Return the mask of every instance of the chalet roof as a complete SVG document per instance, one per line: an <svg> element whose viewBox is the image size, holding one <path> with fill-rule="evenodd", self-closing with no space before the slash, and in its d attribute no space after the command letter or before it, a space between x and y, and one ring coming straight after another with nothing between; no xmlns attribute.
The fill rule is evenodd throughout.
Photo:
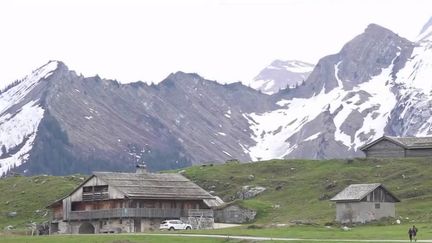
<svg viewBox="0 0 432 243"><path fill-rule="evenodd" d="M398 137L388 136L384 136L364 145L359 148L361 150L365 150L379 142L383 140L387 140L397 144L405 148L406 149L415 149L428 148L432 148L432 137Z"/></svg>
<svg viewBox="0 0 432 243"><path fill-rule="evenodd" d="M432 137L388 137L388 138L398 142L408 147L432 147Z"/></svg>
<svg viewBox="0 0 432 243"><path fill-rule="evenodd" d="M371 184L352 184L347 187L332 198L330 201L360 201L364 198L370 193L379 187L381 187L386 191L393 197L396 199L394 200L398 202L401 201L397 198L390 192L380 183L373 183Z"/></svg>
<svg viewBox="0 0 432 243"><path fill-rule="evenodd" d="M214 197L206 191L180 174L172 173L166 173L162 174L156 173L128 173L106 172L94 172L93 175L104 181L109 185L115 188L129 198L163 199L213 199Z"/></svg>

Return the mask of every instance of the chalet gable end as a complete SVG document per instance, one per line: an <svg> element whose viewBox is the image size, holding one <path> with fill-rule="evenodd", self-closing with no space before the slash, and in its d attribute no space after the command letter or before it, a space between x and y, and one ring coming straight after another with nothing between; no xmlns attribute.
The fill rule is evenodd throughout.
<svg viewBox="0 0 432 243"><path fill-rule="evenodd" d="M125 197L124 193L114 187L110 185L105 181L97 176L92 176L73 191L70 195L71 201L73 202L91 200L96 199L94 200L115 199L121 199Z"/></svg>

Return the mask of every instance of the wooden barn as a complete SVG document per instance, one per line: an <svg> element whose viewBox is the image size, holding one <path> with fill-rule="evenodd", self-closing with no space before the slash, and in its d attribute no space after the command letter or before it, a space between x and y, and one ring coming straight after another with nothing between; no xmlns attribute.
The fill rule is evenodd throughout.
<svg viewBox="0 0 432 243"><path fill-rule="evenodd" d="M179 219L191 224L195 228L213 228L213 211L208 204L212 202L215 198L203 189L180 174L174 173L159 174L146 172L144 168L139 168L136 173L96 172L68 195L47 207L51 210L50 234L67 233L71 234L86 233L142 232L159 228L161 221L165 219Z"/></svg>
<svg viewBox="0 0 432 243"><path fill-rule="evenodd" d="M359 148L359 149L365 153L366 157L394 157L392 158L401 157L427 157L432 156L432 137L398 137L384 136L367 144L366 144Z"/></svg>
<svg viewBox="0 0 432 243"><path fill-rule="evenodd" d="M342 223L364 223L369 221L376 220L386 217L395 217L395 203L401 201L389 191L380 183L375 183L373 184L353 184L347 187L331 199L331 201L336 202L336 221Z"/></svg>

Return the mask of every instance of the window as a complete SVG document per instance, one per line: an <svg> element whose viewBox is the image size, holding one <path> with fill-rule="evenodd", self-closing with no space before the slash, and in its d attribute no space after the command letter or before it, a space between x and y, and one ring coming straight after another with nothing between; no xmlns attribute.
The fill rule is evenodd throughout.
<svg viewBox="0 0 432 243"><path fill-rule="evenodd" d="M92 192L99 193L108 192L108 185L101 185L99 186L89 186L83 187L83 193L94 193Z"/></svg>
<svg viewBox="0 0 432 243"><path fill-rule="evenodd" d="M86 186L88 187L83 187L83 193L91 193L92 191L92 187L90 186Z"/></svg>
<svg viewBox="0 0 432 243"><path fill-rule="evenodd" d="M376 203L375 205L375 209L380 209L380 203Z"/></svg>
<svg viewBox="0 0 432 243"><path fill-rule="evenodd" d="M82 188L82 200L84 201L101 200L108 199L108 185L99 185L95 186L87 186Z"/></svg>

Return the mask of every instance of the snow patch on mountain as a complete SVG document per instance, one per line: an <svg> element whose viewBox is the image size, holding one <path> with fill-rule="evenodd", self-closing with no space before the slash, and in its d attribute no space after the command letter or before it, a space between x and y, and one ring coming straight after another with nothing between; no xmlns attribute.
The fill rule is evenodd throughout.
<svg viewBox="0 0 432 243"><path fill-rule="evenodd" d="M335 69L335 74L334 74L337 81L339 87L343 87L343 83L340 79L338 75L339 75L339 66L341 63L341 61L339 62L335 65L334 71Z"/></svg>
<svg viewBox="0 0 432 243"><path fill-rule="evenodd" d="M371 81L364 83L354 89L357 91L364 91L371 95L367 101L357 106L351 107L351 109L358 109L359 112L365 112L368 108L373 112L367 112L367 114L363 121L363 126L355 132L354 141L350 147L356 149L366 143L376 139L384 135L385 128L389 120L392 109L394 108L397 102L396 96L392 91L393 86L392 77L393 64L387 68L382 70L381 74L373 77ZM349 144L343 143L347 145Z"/></svg>
<svg viewBox="0 0 432 243"><path fill-rule="evenodd" d="M426 42L420 42L418 46L414 48L412 56L405 65L403 69L398 72L396 82L404 87L406 91L411 91L416 90L423 93L428 95L432 90L432 41Z"/></svg>
<svg viewBox="0 0 432 243"><path fill-rule="evenodd" d="M398 119L403 121L401 129L402 135L407 136L428 136L432 135L432 50L432 40L423 40L418 42L418 46L414 48L412 56L405 65L403 69L398 72L395 82L399 87L400 96L398 106L398 108L403 110L399 114Z"/></svg>
<svg viewBox="0 0 432 243"><path fill-rule="evenodd" d="M298 61L281 61L280 60L273 62L269 67L268 65L267 69L284 70L290 71L291 72L300 73L311 72L313 68L313 65L304 62Z"/></svg>
<svg viewBox="0 0 432 243"><path fill-rule="evenodd" d="M428 39L432 39L432 17L431 17L428 22L424 25L418 37L417 36L417 41L422 41Z"/></svg>
<svg viewBox="0 0 432 243"><path fill-rule="evenodd" d="M317 139L321 133L319 132L317 133L316 133L310 136L304 140L302 141L311 141Z"/></svg>
<svg viewBox="0 0 432 243"><path fill-rule="evenodd" d="M56 68L57 70L58 62L52 61L38 69L32 72L32 74L28 75L20 82L16 85L4 92L0 94L0 116L11 107L16 104L20 102L32 89L40 80L48 78L52 73Z"/></svg>
<svg viewBox="0 0 432 243"><path fill-rule="evenodd" d="M43 117L44 113L44 109L38 105L38 101L31 101L23 106L18 112L13 115L8 113L0 117L0 177L6 174L9 170L22 164L27 160L35 138L39 124Z"/></svg>
<svg viewBox="0 0 432 243"><path fill-rule="evenodd" d="M9 170L22 164L27 160L34 141L39 124L43 117L44 109L39 105L39 101L35 100L22 104L25 98L41 80L48 78L58 66L58 61L51 61L25 77L15 85L0 94L0 177L6 174Z"/></svg>

